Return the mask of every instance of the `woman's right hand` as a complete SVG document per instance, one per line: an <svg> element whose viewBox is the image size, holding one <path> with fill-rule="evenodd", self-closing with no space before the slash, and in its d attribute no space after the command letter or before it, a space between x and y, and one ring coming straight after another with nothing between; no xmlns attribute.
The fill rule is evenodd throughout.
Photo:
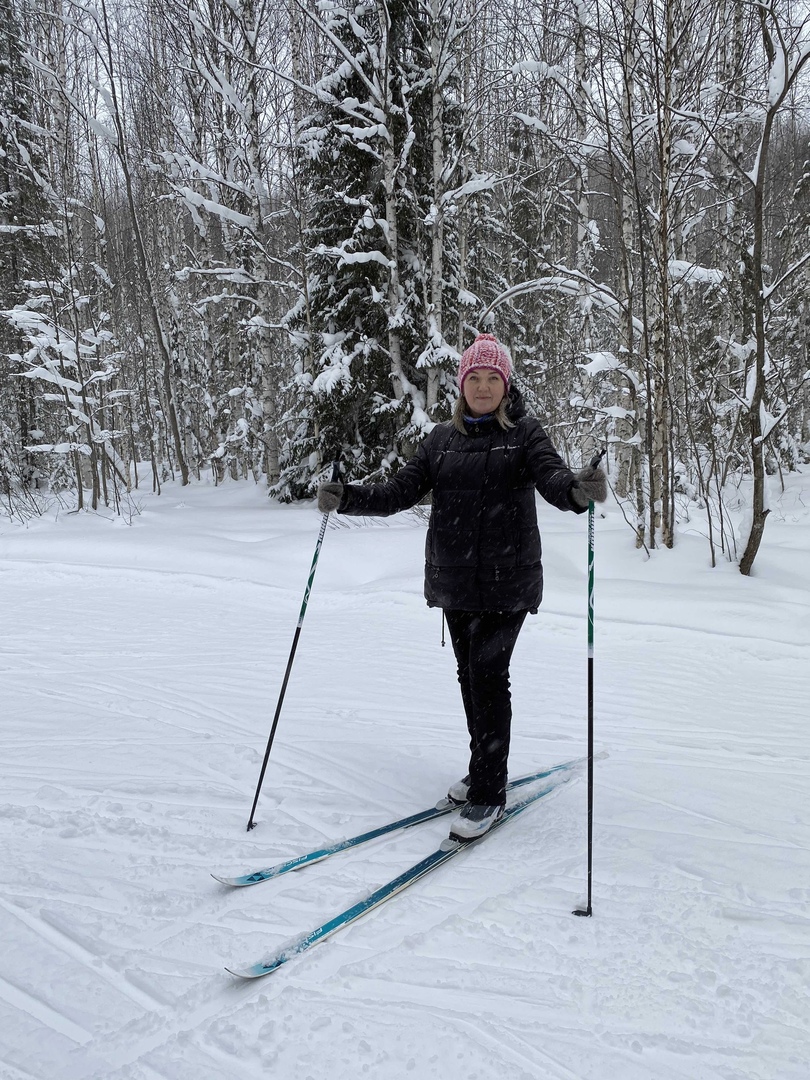
<svg viewBox="0 0 810 1080"><path fill-rule="evenodd" d="M328 482L320 485L317 492L318 508L321 513L328 513L336 510L341 503L344 491L344 485L340 482Z"/></svg>

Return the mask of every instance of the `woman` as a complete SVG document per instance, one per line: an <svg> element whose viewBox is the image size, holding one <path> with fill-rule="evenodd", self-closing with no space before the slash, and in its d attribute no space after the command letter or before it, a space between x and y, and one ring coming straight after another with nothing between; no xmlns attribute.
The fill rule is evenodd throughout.
<svg viewBox="0 0 810 1080"><path fill-rule="evenodd" d="M536 517L535 490L560 510L583 513L590 500L605 501L608 483L602 468L590 466L574 474L560 458L538 420L527 416L519 391L510 385L511 361L506 348L491 334L480 334L461 357L458 375L460 393L452 421L435 426L411 460L387 483L361 486L326 483L319 487L318 504L321 513L336 510L341 514L387 516L413 506L432 490L432 512L426 540L425 596L429 606L443 608L458 666L458 675L470 738L471 755L468 776L451 786L447 798L464 806L449 836L462 842L480 837L504 814L511 719L509 668L512 652L527 613L536 612L542 596L541 542Z"/></svg>

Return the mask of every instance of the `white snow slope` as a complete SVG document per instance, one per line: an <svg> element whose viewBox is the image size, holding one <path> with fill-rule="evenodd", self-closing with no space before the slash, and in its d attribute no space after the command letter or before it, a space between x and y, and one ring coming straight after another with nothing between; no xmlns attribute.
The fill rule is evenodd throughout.
<svg viewBox="0 0 810 1080"><path fill-rule="evenodd" d="M776 492L755 576L744 580L732 564L710 569L708 546L696 527L682 527L676 548L644 560L615 504L597 522L596 681L596 769L593 919L573 918L586 884L586 788L584 772L501 830L351 927L259 982L237 981L223 967L259 960L431 852L447 833L446 817L253 889L229 890L208 876L262 867L431 805L466 769L466 739L451 650L440 646L440 616L421 599L424 524L415 514L378 522L339 522L327 531L254 831L245 827L321 520L314 507L280 507L253 486L196 487L137 497L143 511L130 522L83 513L0 527L0 693L2 780L0 795L0 1079L5 1080L377 1080L806 1080L810 1075L810 806L808 728L810 677L810 474ZM586 519L540 506L548 591L539 615L528 620L513 659L513 775L578 756L586 749Z"/></svg>

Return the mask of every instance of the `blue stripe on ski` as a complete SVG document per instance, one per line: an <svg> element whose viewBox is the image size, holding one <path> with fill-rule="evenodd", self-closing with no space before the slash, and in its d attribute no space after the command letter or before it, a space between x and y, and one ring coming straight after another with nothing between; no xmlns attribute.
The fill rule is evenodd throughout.
<svg viewBox="0 0 810 1080"><path fill-rule="evenodd" d="M460 852L481 841L521 813L538 800L568 782L570 776L565 776L506 809L504 815L482 836L465 843L445 840L439 848L392 880L380 887L366 898L325 922L303 937L291 943L271 958L243 968L225 968L229 973L244 979L260 978L272 973L289 961L304 953L329 936L353 923L370 911L381 905L454 857ZM551 771L560 771L577 763L568 763Z"/></svg>
<svg viewBox="0 0 810 1080"><path fill-rule="evenodd" d="M287 873L321 861L343 851L357 847L381 836L409 828L445 815L459 809L459 804L440 804L431 808L407 817L396 820L369 831L310 852L274 866L233 877L211 874L217 881L230 887L244 887L276 878ZM507 790L511 790L548 777L557 772L572 768L579 763L579 759L557 765L545 770L520 777L508 783Z"/></svg>

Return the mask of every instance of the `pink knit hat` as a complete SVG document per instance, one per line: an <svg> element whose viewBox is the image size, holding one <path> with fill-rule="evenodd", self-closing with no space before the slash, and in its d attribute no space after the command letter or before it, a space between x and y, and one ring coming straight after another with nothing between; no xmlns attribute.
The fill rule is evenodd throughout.
<svg viewBox="0 0 810 1080"><path fill-rule="evenodd" d="M464 381L470 372L477 369L490 369L496 371L502 378L508 392L512 365L509 354L505 347L499 342L493 334L485 333L478 335L470 347L465 350L460 361L458 376L459 386L463 394L463 387Z"/></svg>

